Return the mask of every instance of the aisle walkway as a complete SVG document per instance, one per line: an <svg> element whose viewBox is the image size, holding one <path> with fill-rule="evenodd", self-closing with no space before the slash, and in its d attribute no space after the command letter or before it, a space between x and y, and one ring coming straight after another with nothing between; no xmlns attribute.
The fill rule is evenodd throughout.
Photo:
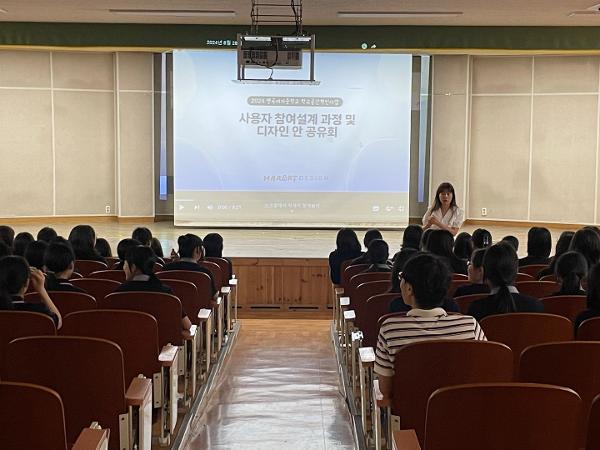
<svg viewBox="0 0 600 450"><path fill-rule="evenodd" d="M188 436L181 449L311 450L354 449L349 413L338 390L338 377L329 329L329 320L286 320L246 319L241 322L240 334L227 364L203 415L193 418Z"/></svg>

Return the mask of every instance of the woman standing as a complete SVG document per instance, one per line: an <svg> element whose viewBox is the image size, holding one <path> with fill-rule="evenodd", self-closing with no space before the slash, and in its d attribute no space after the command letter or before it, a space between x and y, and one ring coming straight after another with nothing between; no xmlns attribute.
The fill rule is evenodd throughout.
<svg viewBox="0 0 600 450"><path fill-rule="evenodd" d="M454 187L449 182L444 182L437 188L434 205L427 211L423 218L423 229L441 229L449 231L453 236L457 234L464 221L464 211L458 207L456 203Z"/></svg>

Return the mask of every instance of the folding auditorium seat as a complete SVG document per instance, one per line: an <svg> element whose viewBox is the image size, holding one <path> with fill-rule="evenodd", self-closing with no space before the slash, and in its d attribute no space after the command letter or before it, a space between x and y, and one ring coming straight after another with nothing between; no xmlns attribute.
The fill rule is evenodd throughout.
<svg viewBox="0 0 600 450"><path fill-rule="evenodd" d="M519 292L521 294L525 295L539 299L550 296L554 293L560 290L560 286L557 282L543 281L517 281L515 285Z"/></svg>
<svg viewBox="0 0 600 450"><path fill-rule="evenodd" d="M544 307L544 312L551 314L559 315L567 318L574 323L578 314L587 308L587 300L586 296L553 296L540 299Z"/></svg>
<svg viewBox="0 0 600 450"><path fill-rule="evenodd" d="M457 273L452 273L451 275L451 279L454 281L464 280L468 280L468 276L463 274Z"/></svg>
<svg viewBox="0 0 600 450"><path fill-rule="evenodd" d="M100 308L104 298L109 294L115 291L122 283L113 280L94 278L80 278L82 279L71 280L70 283L84 290L95 298L98 305Z"/></svg>
<svg viewBox="0 0 600 450"><path fill-rule="evenodd" d="M210 272L214 282L217 290L220 291L221 287L228 285L228 279L224 279L224 275L219 265L213 262L205 260L201 260L197 262L200 266L206 269Z"/></svg>
<svg viewBox="0 0 600 450"><path fill-rule="evenodd" d="M592 403L588 420L587 442L586 446L586 450L595 450L600 449L600 427L597 426L600 422L600 395L595 397Z"/></svg>
<svg viewBox="0 0 600 450"><path fill-rule="evenodd" d="M109 449L113 450L137 448L141 450L150 450L151 442L151 381L145 378L134 378L126 390L122 352L117 344L103 339L57 336L17 338L7 346L6 355L0 376L2 380L37 384L54 390L60 395L64 406L67 441L69 445L75 442L81 430L94 422L98 422L103 427L110 429Z"/></svg>
<svg viewBox="0 0 600 450"><path fill-rule="evenodd" d="M100 271L109 269L108 265L100 261L90 260L75 260L75 267L74 271L86 277L91 273L96 271Z"/></svg>
<svg viewBox="0 0 600 450"><path fill-rule="evenodd" d="M600 317L595 317L583 321L579 327L576 331L576 339L584 341L600 341Z"/></svg>
<svg viewBox="0 0 600 450"><path fill-rule="evenodd" d="M54 390L34 384L9 382L0 382L0 421L3 427L0 437L0 448L7 450L39 449L50 450L68 450L65 427L65 420L62 400ZM108 445L109 431L94 428L84 428L84 433L80 434L73 448L80 450L93 450L100 449L104 445ZM85 431L94 431L91 436Z"/></svg>
<svg viewBox="0 0 600 450"><path fill-rule="evenodd" d="M97 303L95 298L89 294L78 292L57 291L53 291L48 293L48 294L62 315L63 316L72 312L97 309ZM38 293L29 293L24 296L25 302L36 303L40 303L40 298Z"/></svg>
<svg viewBox="0 0 600 450"><path fill-rule="evenodd" d="M94 310L77 312L68 315L63 318L63 326L59 333L64 336L78 336L105 339L115 343L120 347L123 354L125 381L129 382L141 374L153 381L153 406L160 409L160 444L168 445L177 421L177 403L178 381L177 356L178 348L174 346L165 346L160 351L158 341L158 325L156 319L149 314L137 311L117 310Z"/></svg>
<svg viewBox="0 0 600 450"><path fill-rule="evenodd" d="M571 390L563 387L539 384L513 383L485 383L481 384L467 384L439 389L431 395L427 407L424 450L459 450L474 449L497 450L578 450L577 437L577 419L581 411L581 400L577 394ZM421 448L415 437L413 430L394 432L394 448L416 450Z"/></svg>
<svg viewBox="0 0 600 450"><path fill-rule="evenodd" d="M535 277L529 274L518 272L515 278L515 282L535 281L536 281Z"/></svg>
<svg viewBox="0 0 600 450"><path fill-rule="evenodd" d="M513 350L515 373L517 375L520 357L523 350L530 346L543 343L569 341L573 338L573 327L571 322L566 318L551 314L541 313L510 313L489 316L481 320L480 324L488 340L503 343Z"/></svg>
<svg viewBox="0 0 600 450"><path fill-rule="evenodd" d="M488 297L491 294L487 293L480 294L474 294L461 296L453 298L459 307L462 314L467 314L471 303L475 302L474 301Z"/></svg>
<svg viewBox="0 0 600 450"><path fill-rule="evenodd" d="M343 326L344 312L349 306L351 292L350 281L351 278L368 268L370 264L358 264L356 265L349 265L344 268L341 273L341 287L336 292L337 296L337 317L336 328L341 334L343 331Z"/></svg>
<svg viewBox="0 0 600 450"><path fill-rule="evenodd" d="M425 422L428 398L439 388L469 383L502 382L510 382L513 378L513 360L512 351L505 345L493 342L458 340L437 340L412 343L400 348L395 354L395 373L393 377L393 397L389 406L386 405L387 417L398 416L400 429L414 429L420 442L425 442ZM384 423L383 433L379 433L381 416L377 410L373 416L376 422L375 430L376 443L380 435L391 436L392 422ZM483 447L464 447L466 448L488 448Z"/></svg>
<svg viewBox="0 0 600 450"><path fill-rule="evenodd" d="M531 265L523 266L519 267L519 272L522 273L529 275L533 278L537 278L538 273L548 267L548 265L540 264L542 265Z"/></svg>
<svg viewBox="0 0 600 450"><path fill-rule="evenodd" d="M227 285L233 274L231 265L227 259L219 257L205 257L206 262L207 261L216 263L220 268L224 276L223 280L227 282Z"/></svg>
<svg viewBox="0 0 600 450"><path fill-rule="evenodd" d="M458 288L458 287L468 285L472 283L467 279L453 279L450 283L448 288L447 295L448 297L453 298L455 293Z"/></svg>
<svg viewBox="0 0 600 450"><path fill-rule="evenodd" d="M122 283L126 281L126 276L124 270L99 270L86 275L86 278L95 278L113 280Z"/></svg>
<svg viewBox="0 0 600 450"><path fill-rule="evenodd" d="M120 262L120 259L117 257L105 257L106 263L108 267L108 269L112 269L116 267Z"/></svg>
<svg viewBox="0 0 600 450"><path fill-rule="evenodd" d="M82 276L81 274L77 272L73 272L71 275L71 280L74 279L83 278L83 274Z"/></svg>
<svg viewBox="0 0 600 450"><path fill-rule="evenodd" d="M158 324L159 345L161 349L169 344L180 347L178 354L178 371L184 378L184 403L187 407L191 403L191 399L196 395L196 385L197 375L196 371L197 333L197 328L194 324L188 333L184 333L182 327L182 309L180 300L172 294L149 292L116 292L108 295L104 300L103 305L104 309L121 309L145 312L153 316Z"/></svg>
<svg viewBox="0 0 600 450"><path fill-rule="evenodd" d="M54 322L49 316L40 313L20 311L0 311L0 368L2 366L7 345L16 338L32 336L52 336L56 335L56 328Z"/></svg>
<svg viewBox="0 0 600 450"><path fill-rule="evenodd" d="M551 281L556 282L558 281L556 277L556 275L552 274L544 276L538 281Z"/></svg>

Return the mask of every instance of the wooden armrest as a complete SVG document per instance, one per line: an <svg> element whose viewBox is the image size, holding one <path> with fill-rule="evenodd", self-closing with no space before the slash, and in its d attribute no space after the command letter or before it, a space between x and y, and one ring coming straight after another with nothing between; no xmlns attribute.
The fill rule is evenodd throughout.
<svg viewBox="0 0 600 450"><path fill-rule="evenodd" d="M84 428L78 437L72 449L73 450L100 450L108 439L110 434L110 429L92 428Z"/></svg>
<svg viewBox="0 0 600 450"><path fill-rule="evenodd" d="M152 382L149 378L135 377L131 382L125 394L126 400L126 404L129 406L140 406L143 404L145 397L151 393Z"/></svg>
<svg viewBox="0 0 600 450"><path fill-rule="evenodd" d="M231 286L236 286L238 282L239 281L235 278L233 278L229 280L230 287Z"/></svg>
<svg viewBox="0 0 600 450"><path fill-rule="evenodd" d="M360 361L365 364L370 363L374 363L375 359L375 353L373 347L363 347L359 348L359 353Z"/></svg>
<svg viewBox="0 0 600 450"><path fill-rule="evenodd" d="M192 325L189 330L184 330L183 332L183 336L185 340L193 340L195 337L197 330L197 325Z"/></svg>
<svg viewBox="0 0 600 450"><path fill-rule="evenodd" d="M158 361L160 362L163 367L168 367L172 366L177 356L178 347L169 344L164 346L160 353L158 357Z"/></svg>
<svg viewBox="0 0 600 450"><path fill-rule="evenodd" d="M198 319L202 320L200 321L204 321L208 320L212 313L212 310L210 309L200 309L198 313Z"/></svg>
<svg viewBox="0 0 600 450"><path fill-rule="evenodd" d="M231 287L227 286L223 286L222 288L221 286L221 293L224 294L229 294L231 291Z"/></svg>
<svg viewBox="0 0 600 450"><path fill-rule="evenodd" d="M390 407L391 405L391 399L385 399L385 398L381 400L376 400L377 406L381 407L379 408Z"/></svg>
<svg viewBox="0 0 600 450"><path fill-rule="evenodd" d="M347 310L349 311L344 311L344 320L353 320L356 318L355 311L353 310Z"/></svg>
<svg viewBox="0 0 600 450"><path fill-rule="evenodd" d="M222 298L220 295L218 298L217 296L216 303L218 305L220 305L222 302Z"/></svg>
<svg viewBox="0 0 600 450"><path fill-rule="evenodd" d="M340 297L340 306L349 306L350 304L350 297Z"/></svg>
<svg viewBox="0 0 600 450"><path fill-rule="evenodd" d="M415 432L412 428L408 430L393 431L393 450L422 450Z"/></svg>
<svg viewBox="0 0 600 450"><path fill-rule="evenodd" d="M344 293L344 289L340 287L336 287L335 290L335 294L340 295L342 295Z"/></svg>

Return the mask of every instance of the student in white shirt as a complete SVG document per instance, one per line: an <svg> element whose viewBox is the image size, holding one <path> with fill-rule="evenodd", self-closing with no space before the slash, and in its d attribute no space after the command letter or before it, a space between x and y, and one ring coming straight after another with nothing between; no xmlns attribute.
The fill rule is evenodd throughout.
<svg viewBox="0 0 600 450"><path fill-rule="evenodd" d="M449 231L455 236L464 222L464 211L458 207L456 203L454 187L449 182L444 182L437 188L434 205L428 209L423 218L423 229L443 229Z"/></svg>

